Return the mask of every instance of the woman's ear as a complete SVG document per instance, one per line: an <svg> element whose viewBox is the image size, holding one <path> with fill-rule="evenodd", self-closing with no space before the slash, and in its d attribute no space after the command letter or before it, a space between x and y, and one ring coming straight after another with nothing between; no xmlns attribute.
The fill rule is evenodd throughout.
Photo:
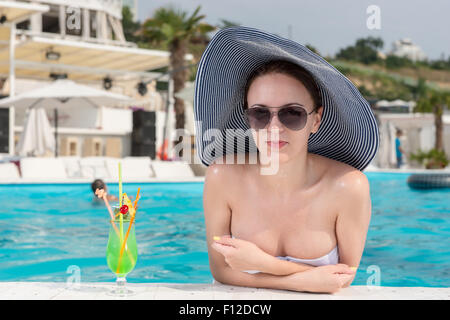
<svg viewBox="0 0 450 320"><path fill-rule="evenodd" d="M316 133L318 130L320 126L321 121L323 112L323 106L320 106L317 110L316 114L315 112L314 115L314 122L313 127L311 133Z"/></svg>

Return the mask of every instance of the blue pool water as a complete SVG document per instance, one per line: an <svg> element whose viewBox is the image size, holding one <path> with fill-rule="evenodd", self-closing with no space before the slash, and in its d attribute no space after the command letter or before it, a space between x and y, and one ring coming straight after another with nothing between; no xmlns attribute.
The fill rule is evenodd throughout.
<svg viewBox="0 0 450 320"><path fill-rule="evenodd" d="M107 267L105 255L109 227L107 210L101 205L94 205L89 185L0 185L0 281L65 281L69 277L68 268L74 265L80 268L81 282L114 281L114 276ZM408 174L366 172L370 182L372 201L372 218L359 271L353 284L357 285L374 284L373 280L379 275L380 284L386 286L413 286L450 287L450 190L417 191L409 189L406 183ZM213 279L209 271L202 203L203 183L148 183L144 184L124 184L124 190L129 194L136 194L137 188L141 187L141 197L136 226L139 256L136 268L127 278L129 282L157 282L210 283ZM110 185L110 192L118 194L118 186Z"/></svg>

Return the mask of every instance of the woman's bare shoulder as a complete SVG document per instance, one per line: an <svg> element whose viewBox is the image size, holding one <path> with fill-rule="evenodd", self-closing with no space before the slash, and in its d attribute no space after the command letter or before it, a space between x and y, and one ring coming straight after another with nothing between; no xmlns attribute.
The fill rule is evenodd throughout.
<svg viewBox="0 0 450 320"><path fill-rule="evenodd" d="M331 160L340 163L334 167L331 174L334 181L333 186L339 193L343 192L343 195L353 196L358 195L363 195L369 191L369 183L367 178L365 174L361 171L347 164L337 161Z"/></svg>
<svg viewBox="0 0 450 320"><path fill-rule="evenodd" d="M367 178L364 173L357 169L345 163L326 157L319 155L314 155L317 156L323 167L326 168L326 175L328 180L333 182L332 185L339 189L352 187L356 185L359 185L367 183Z"/></svg>
<svg viewBox="0 0 450 320"><path fill-rule="evenodd" d="M234 161L228 161L224 155L223 157L218 158L211 163L206 170L205 177L205 183L209 182L213 184L218 183L223 186L225 184L231 183L232 181L236 182L235 178L243 171L242 165L238 164Z"/></svg>

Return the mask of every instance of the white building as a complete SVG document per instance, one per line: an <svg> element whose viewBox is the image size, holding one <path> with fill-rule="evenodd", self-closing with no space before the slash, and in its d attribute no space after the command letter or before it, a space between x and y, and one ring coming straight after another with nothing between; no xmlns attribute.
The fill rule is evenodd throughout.
<svg viewBox="0 0 450 320"><path fill-rule="evenodd" d="M425 60L427 57L420 47L412 43L411 39L407 38L403 38L405 39L398 40L393 43L392 48L391 54L401 57L406 57L413 61Z"/></svg>
<svg viewBox="0 0 450 320"><path fill-rule="evenodd" d="M10 4L36 6L41 8L12 21L6 13L6 23L0 25L0 77L6 80L0 91L1 94L10 96L36 88L56 78L66 78L98 88L107 88L107 84L112 84L111 91L127 95L135 99L133 106L160 113L157 117L157 123L164 123L165 98L157 93L154 80L162 74L150 71L170 65L170 53L166 51L142 49L133 43L127 42L124 36L121 22L123 1L119 0L34 0L32 1L0 1L0 10ZM76 156L93 155L85 151L95 138L101 146L106 146L111 139L118 140L120 153L126 156L130 151L132 123L131 109L117 106L120 110L104 107L100 113L89 106L80 106L78 114L61 113L58 117L60 146L62 147L70 140L73 146L65 148ZM14 154L14 146L22 130L24 115L10 107L10 140L9 155ZM148 90L144 95L138 94L137 86L144 83ZM108 119L108 125L99 125L101 119ZM137 1L132 1L133 9L137 10ZM98 155L106 155L103 148ZM80 123L80 119L85 119L83 127ZM192 55L186 55L187 60L192 59ZM167 76L159 79L167 82ZM168 120L170 125L175 120Z"/></svg>

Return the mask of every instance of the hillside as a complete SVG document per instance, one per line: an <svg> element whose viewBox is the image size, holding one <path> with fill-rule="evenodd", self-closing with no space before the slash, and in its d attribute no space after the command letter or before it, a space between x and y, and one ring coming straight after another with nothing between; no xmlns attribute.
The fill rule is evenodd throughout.
<svg viewBox="0 0 450 320"><path fill-rule="evenodd" d="M366 65L361 63L338 60L330 60L329 62L350 79L360 90L363 95L370 98L393 100L397 99L410 100L414 100L414 88L418 86L418 81L421 77L426 80L426 85L431 88L450 91L450 71L446 70L435 70L424 66L406 67L395 69L389 69L379 64L374 64Z"/></svg>

